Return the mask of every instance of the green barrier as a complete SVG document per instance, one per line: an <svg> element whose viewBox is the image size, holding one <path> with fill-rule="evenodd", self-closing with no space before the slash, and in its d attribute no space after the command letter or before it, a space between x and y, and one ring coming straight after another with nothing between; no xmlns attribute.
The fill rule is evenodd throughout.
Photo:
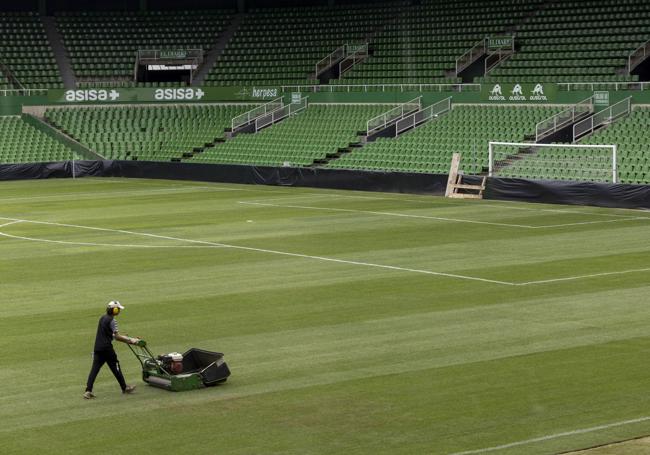
<svg viewBox="0 0 650 455"><path fill-rule="evenodd" d="M523 84L509 83L495 83L493 84L483 84L481 88L481 98L483 102L494 103L537 103L541 104L548 103L556 103L558 98L558 85L551 83Z"/></svg>
<svg viewBox="0 0 650 455"><path fill-rule="evenodd" d="M272 100L283 95L280 88L276 87L178 87L174 88L97 88L66 90L49 90L47 96L50 103L75 104L122 103L184 102L182 103L229 101L261 101Z"/></svg>
<svg viewBox="0 0 650 455"><path fill-rule="evenodd" d="M608 88L585 85L569 91L561 84L544 83L534 84L496 84L475 84L471 87L452 85L436 88L416 85L406 86L331 86L315 87L311 86L261 87L188 87L166 88L109 88L62 90L48 90L47 95L31 96L0 96L0 115L18 115L24 105L83 105L165 103L180 103L184 104L203 103L243 102L260 104L281 97L288 103L300 96L308 96L310 103L378 103L389 104L402 103L421 95L425 106L452 96L453 103L514 104L574 104ZM631 95L634 103L650 104L650 89L642 90L609 90L609 102L614 103Z"/></svg>

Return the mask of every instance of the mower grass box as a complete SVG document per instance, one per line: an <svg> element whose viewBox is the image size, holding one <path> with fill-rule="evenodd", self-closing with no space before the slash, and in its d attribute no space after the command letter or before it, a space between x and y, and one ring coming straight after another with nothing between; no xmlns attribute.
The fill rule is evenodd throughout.
<svg viewBox="0 0 650 455"><path fill-rule="evenodd" d="M128 345L142 366L143 380L153 386L172 391L181 391L192 390L210 386L225 382L231 373L224 359L222 353L193 348L182 354L172 353L155 357L142 339L138 345Z"/></svg>

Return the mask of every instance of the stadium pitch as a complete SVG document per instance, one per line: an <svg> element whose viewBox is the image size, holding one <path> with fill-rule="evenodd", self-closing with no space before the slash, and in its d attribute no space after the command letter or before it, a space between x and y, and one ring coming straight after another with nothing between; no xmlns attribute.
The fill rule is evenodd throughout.
<svg viewBox="0 0 650 455"><path fill-rule="evenodd" d="M650 434L649 354L650 214L641 211L446 199L427 196L147 180L97 179L60 180L0 182L0 287L4 301L0 317L3 391L0 395L0 454L78 453L311 454L551 454L581 449ZM82 400L97 320L110 299L118 299L129 308L120 317L120 330L146 339L162 353L197 346L225 352L233 374L226 385L194 392L170 393L143 385L138 362L124 346L116 346L127 381L139 386L134 396L122 396L108 371L102 371L95 386L96 401Z"/></svg>

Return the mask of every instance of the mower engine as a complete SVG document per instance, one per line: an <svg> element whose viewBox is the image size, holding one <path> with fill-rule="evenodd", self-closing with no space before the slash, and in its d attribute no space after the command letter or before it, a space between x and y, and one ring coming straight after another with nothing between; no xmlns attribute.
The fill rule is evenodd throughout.
<svg viewBox="0 0 650 455"><path fill-rule="evenodd" d="M174 351L173 353L166 354L158 356L157 360L158 360L162 363L162 367L170 373L173 374L178 374L182 373L183 369L183 355Z"/></svg>

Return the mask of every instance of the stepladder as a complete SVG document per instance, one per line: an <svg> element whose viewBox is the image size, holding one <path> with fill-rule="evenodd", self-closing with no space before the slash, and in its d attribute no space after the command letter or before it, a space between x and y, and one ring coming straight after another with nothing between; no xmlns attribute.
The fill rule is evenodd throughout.
<svg viewBox="0 0 650 455"><path fill-rule="evenodd" d="M461 157L460 153L453 153L452 158L445 196L451 198L482 199L485 188L487 176L483 176L480 184L471 184L463 182L463 174L460 168Z"/></svg>

